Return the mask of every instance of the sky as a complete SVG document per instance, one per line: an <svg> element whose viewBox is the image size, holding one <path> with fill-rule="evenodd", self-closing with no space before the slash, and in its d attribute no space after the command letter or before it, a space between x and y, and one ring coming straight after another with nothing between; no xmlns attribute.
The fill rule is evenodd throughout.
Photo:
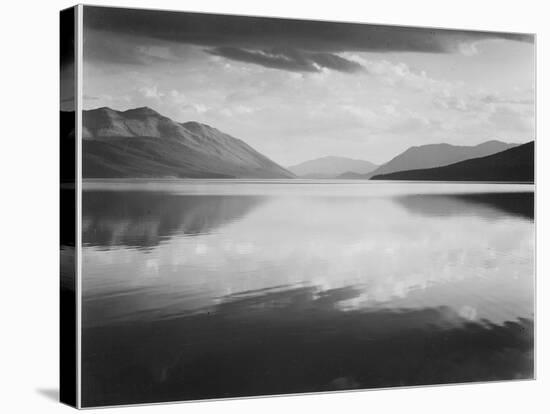
<svg viewBox="0 0 550 414"><path fill-rule="evenodd" d="M244 141L279 164L286 166L329 155L363 159L380 165L412 146L444 142L459 145L474 145L493 139L509 142L526 142L534 139L535 95L534 59L535 49L533 35L479 32L235 16L93 7L85 6L84 11L83 94L84 110L106 106L118 110L147 106L178 122L196 121L207 124Z"/></svg>

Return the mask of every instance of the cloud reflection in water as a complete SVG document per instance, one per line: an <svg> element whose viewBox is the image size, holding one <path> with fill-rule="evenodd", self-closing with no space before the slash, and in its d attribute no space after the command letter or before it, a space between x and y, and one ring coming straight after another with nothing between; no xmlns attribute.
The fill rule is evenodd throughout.
<svg viewBox="0 0 550 414"><path fill-rule="evenodd" d="M510 191L502 185L485 192L437 193L421 194L395 190L369 193L368 186L331 189L322 186L303 192L299 187L258 190L258 184L242 184L221 194L190 194L183 191L88 191L84 197L84 360L90 373L83 385L104 404L114 403L117 395L135 403L137 395L145 401L248 395L515 378L532 377L533 258L534 240L532 192ZM117 378L118 388L104 389L105 378Z"/></svg>

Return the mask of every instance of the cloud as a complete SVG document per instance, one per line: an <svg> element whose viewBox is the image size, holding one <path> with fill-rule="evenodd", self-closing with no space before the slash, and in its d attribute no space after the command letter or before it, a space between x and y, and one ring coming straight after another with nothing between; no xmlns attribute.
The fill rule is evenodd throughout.
<svg viewBox="0 0 550 414"><path fill-rule="evenodd" d="M174 62L182 58L176 54L177 48L172 45L166 45L153 40L144 41L125 34L113 36L113 34L97 33L87 32L84 37L84 48L83 52L85 61L89 61L125 65L147 65L158 62Z"/></svg>
<svg viewBox="0 0 550 414"><path fill-rule="evenodd" d="M473 56L478 55L479 51L477 47L479 42L475 41L471 41L473 42L463 42L458 44L458 51L462 54L466 56Z"/></svg>
<svg viewBox="0 0 550 414"><path fill-rule="evenodd" d="M434 106L444 109L449 109L463 112L494 111L496 105L501 106L513 106L534 107L534 93L527 91L517 91L514 96L506 95L499 93L471 93L461 96L449 93L436 94L433 99Z"/></svg>
<svg viewBox="0 0 550 414"><path fill-rule="evenodd" d="M533 35L489 32L480 32L392 26L240 16L112 8L86 6L84 15L85 37L103 39L102 44L90 42L87 58L115 63L142 64L148 60L173 58L166 50L156 49L151 53L150 47L161 47L185 44L203 46L209 53L231 59L277 69L306 72L317 72L322 68L351 73L361 70L360 65L337 55L343 52L412 52L435 53L477 53L476 42L486 39L503 39L533 43ZM128 43L125 47L115 48L114 38L123 38Z"/></svg>
<svg viewBox="0 0 550 414"><path fill-rule="evenodd" d="M261 51L252 51L240 48L232 47L218 47L207 51L215 56L221 56L229 59L256 64L271 68L281 69L293 71L316 72L317 70L312 60L307 59L299 53L287 53L285 54L260 50Z"/></svg>
<svg viewBox="0 0 550 414"><path fill-rule="evenodd" d="M151 85L153 86L145 86L141 87L138 89L141 94L146 98L156 99L160 99L164 97L166 93L159 91L157 86L155 85Z"/></svg>
<svg viewBox="0 0 550 414"><path fill-rule="evenodd" d="M489 121L498 128L504 129L519 134L525 134L529 139L533 139L534 131L534 120L532 117L508 107L497 107L489 117Z"/></svg>
<svg viewBox="0 0 550 414"><path fill-rule="evenodd" d="M255 51L232 47L218 47L213 49L207 50L210 54L238 61L256 64L270 68L301 72L320 72L322 68L326 68L349 73L356 72L362 70L361 64L346 59L331 53L309 53L300 51L293 49L276 49Z"/></svg>
<svg viewBox="0 0 550 414"><path fill-rule="evenodd" d="M144 64L143 55L139 50L139 46L128 40L125 40L124 37L118 37L110 40L108 36L100 36L88 35L84 37L84 57L85 61L91 61L118 64L139 65Z"/></svg>
<svg viewBox="0 0 550 414"><path fill-rule="evenodd" d="M487 104L502 104L523 105L534 105L534 96L522 98L503 97L497 94L488 94L480 98L480 101Z"/></svg>
<svg viewBox="0 0 550 414"><path fill-rule="evenodd" d="M436 107L447 110L449 109L462 112L472 111L481 109L479 101L475 100L467 100L458 96L441 94L437 95L433 98L433 102Z"/></svg>
<svg viewBox="0 0 550 414"><path fill-rule="evenodd" d="M453 82L432 78L424 71L414 70L403 62L391 62L385 59L377 60L369 60L361 57L356 54L345 54L345 58L357 63L370 75L379 79L385 84L392 87L399 86L415 91L434 93L448 93L459 86L458 82Z"/></svg>
<svg viewBox="0 0 550 414"><path fill-rule="evenodd" d="M359 63L351 61L334 54L326 53L318 53L309 55L312 60L318 65L326 68L350 73L357 72L363 70L363 67Z"/></svg>

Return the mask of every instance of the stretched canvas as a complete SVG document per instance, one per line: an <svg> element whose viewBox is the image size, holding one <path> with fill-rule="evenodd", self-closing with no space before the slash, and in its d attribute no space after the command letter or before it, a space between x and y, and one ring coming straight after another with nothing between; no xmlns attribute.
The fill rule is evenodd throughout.
<svg viewBox="0 0 550 414"><path fill-rule="evenodd" d="M60 56L61 242L61 400L75 408L473 382L534 379L534 177L535 49L534 34L458 30L103 7L80 5L61 12Z"/></svg>

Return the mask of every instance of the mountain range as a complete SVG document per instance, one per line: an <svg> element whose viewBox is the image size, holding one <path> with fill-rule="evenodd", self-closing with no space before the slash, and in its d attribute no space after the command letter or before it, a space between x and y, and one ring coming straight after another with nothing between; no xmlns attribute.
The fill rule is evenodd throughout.
<svg viewBox="0 0 550 414"><path fill-rule="evenodd" d="M534 143L521 145L493 140L474 146L459 146L443 143L411 147L382 165L378 166L369 161L335 156L328 156L311 160L286 168L282 167L241 140L210 126L193 121L179 123L147 107L119 111L105 107L82 112L82 162L83 178L159 178L166 177L189 178L254 178L267 179L296 178L386 179L390 180L533 181ZM74 113L61 112L62 136L74 140L74 131L65 130L70 123L63 120L74 120Z"/></svg>
<svg viewBox="0 0 550 414"><path fill-rule="evenodd" d="M293 178L294 174L283 168L242 141L207 125L196 122L178 123L147 107L118 111L105 107L82 112L83 126L82 130L83 142L83 178L155 177L206 178Z"/></svg>
<svg viewBox="0 0 550 414"><path fill-rule="evenodd" d="M344 173L351 172L358 174L366 174L376 169L378 166L369 161L333 156L328 156L319 158L303 162L286 168L297 176L303 178L315 178L319 179L334 178Z"/></svg>
<svg viewBox="0 0 550 414"><path fill-rule="evenodd" d="M456 163L440 167L400 171L387 174L374 175L371 179L376 180L410 180L451 181L499 181L522 182L534 182L534 141L532 141L488 156L470 159Z"/></svg>
<svg viewBox="0 0 550 414"><path fill-rule="evenodd" d="M482 157L500 152L518 145L514 143L506 143L496 140L492 140L473 146L458 146L445 143L416 146L411 147L406 150L371 172L360 176L347 175L339 178L355 178L368 179L376 175L387 174L399 171L432 168L447 165L469 159L474 158Z"/></svg>

